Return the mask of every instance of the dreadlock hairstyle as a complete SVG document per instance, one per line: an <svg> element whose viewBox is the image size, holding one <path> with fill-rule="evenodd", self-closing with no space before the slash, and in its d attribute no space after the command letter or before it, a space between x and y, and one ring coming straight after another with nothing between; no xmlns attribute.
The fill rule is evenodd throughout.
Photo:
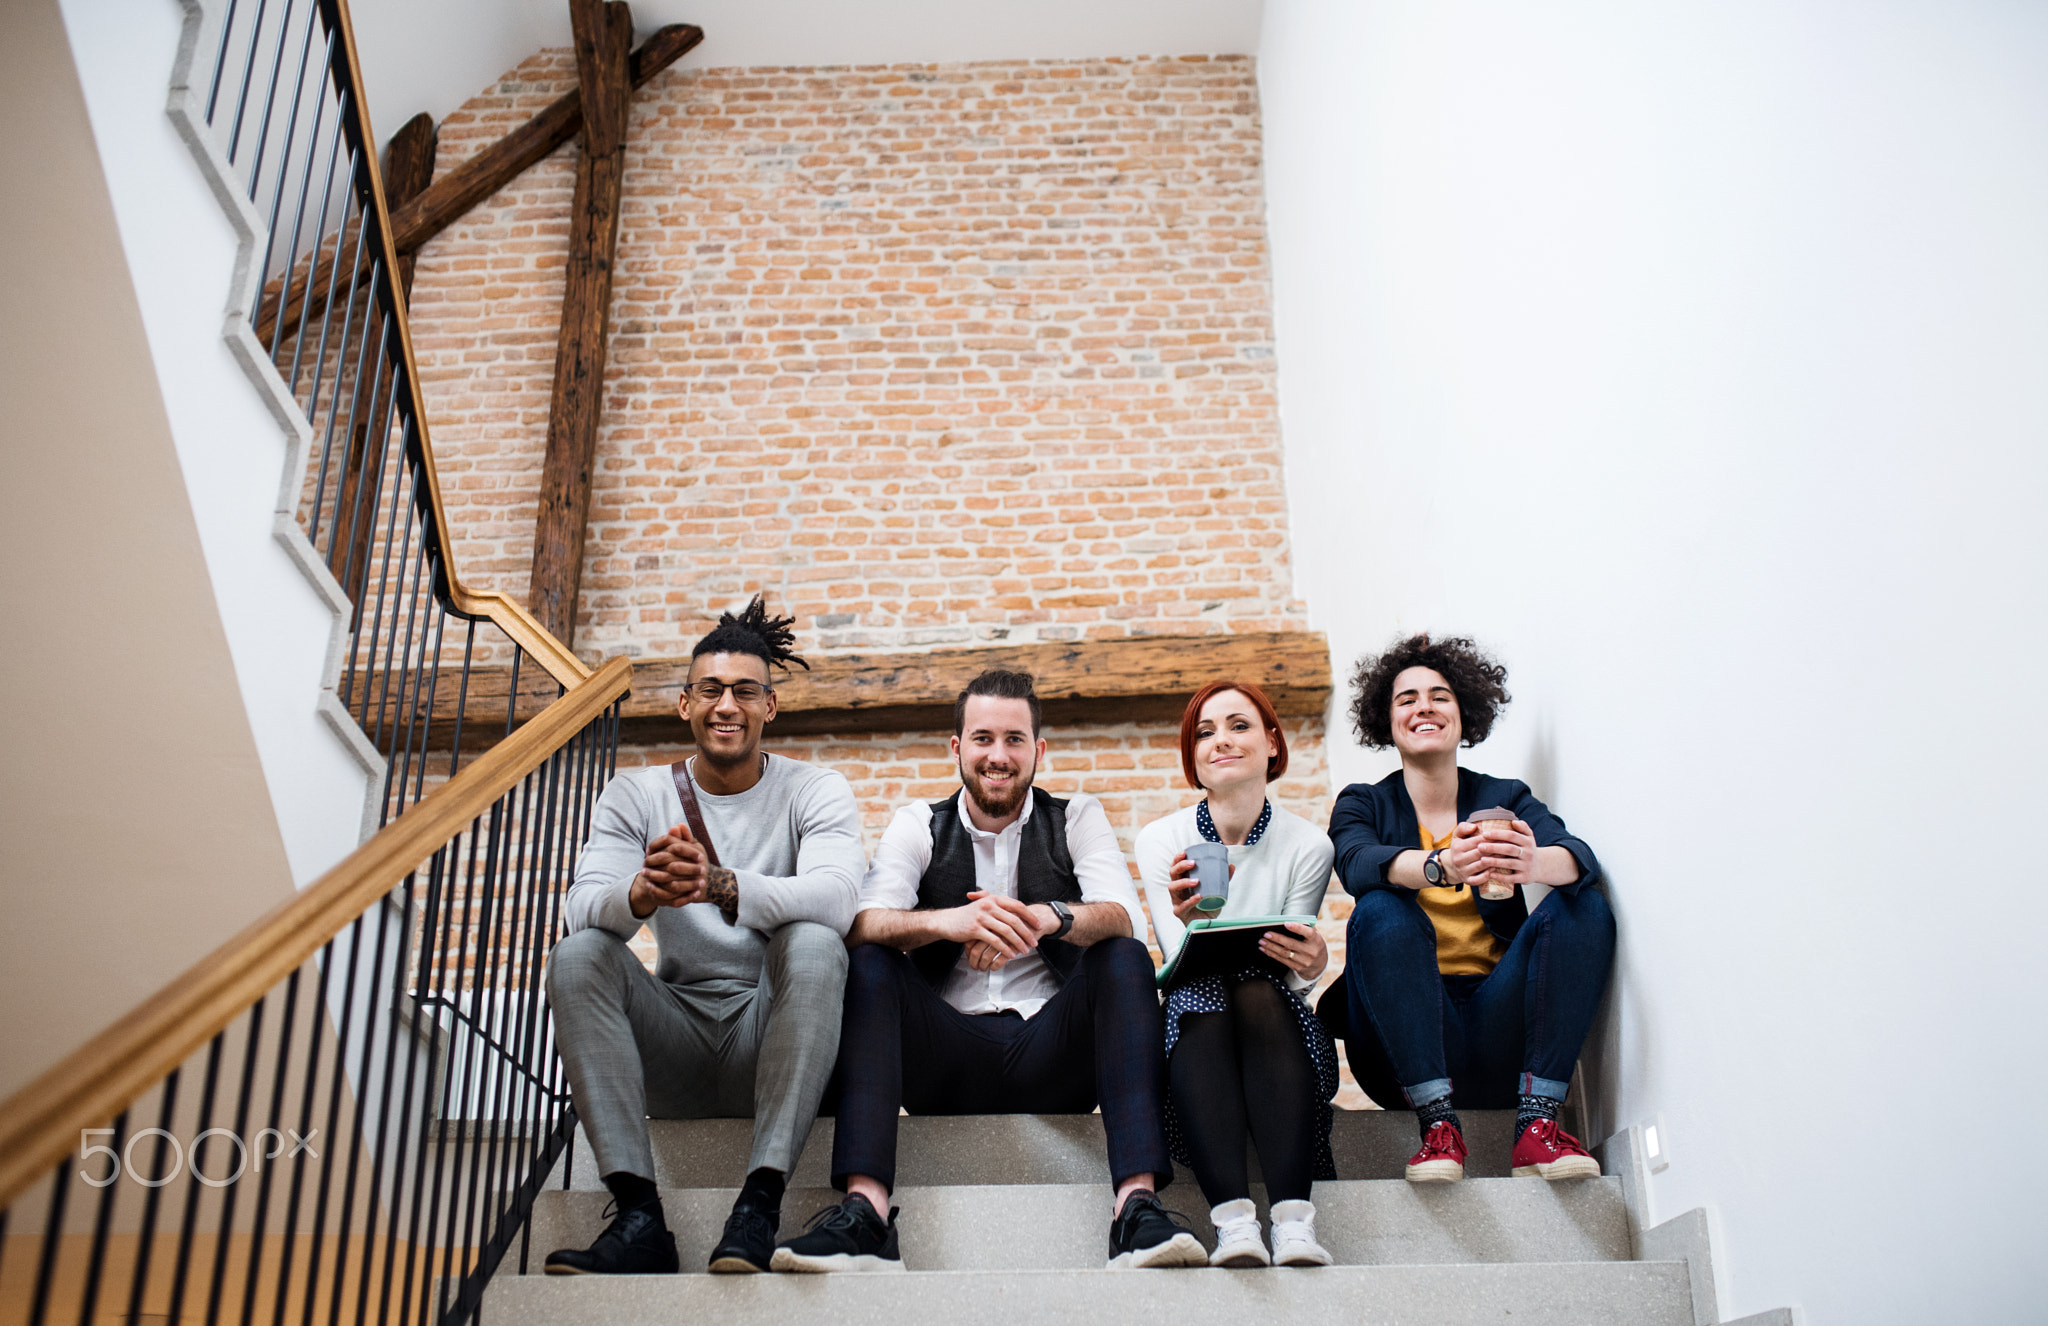
<svg viewBox="0 0 2048 1326"><path fill-rule="evenodd" d="M792 662L809 670L808 663L794 652L795 638L793 631L794 617L771 617L766 610L763 596L758 593L738 615L728 612L722 613L713 629L693 647L692 658L711 653L746 653L760 658L768 665L786 670Z"/></svg>

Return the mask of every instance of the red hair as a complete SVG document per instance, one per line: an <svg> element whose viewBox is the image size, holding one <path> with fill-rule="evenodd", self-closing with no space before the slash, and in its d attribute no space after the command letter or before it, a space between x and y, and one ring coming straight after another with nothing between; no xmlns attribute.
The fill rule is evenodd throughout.
<svg viewBox="0 0 2048 1326"><path fill-rule="evenodd" d="M1184 711L1179 730L1179 746L1184 774L1191 789L1202 790L1195 764L1196 732L1203 707L1217 694L1234 691L1244 695L1250 702L1273 741L1275 749L1267 764L1266 777L1269 782L1284 775L1288 766L1288 747L1275 709L1265 692L1255 684L1231 680L1220 680L1206 684L1195 692Z"/></svg>

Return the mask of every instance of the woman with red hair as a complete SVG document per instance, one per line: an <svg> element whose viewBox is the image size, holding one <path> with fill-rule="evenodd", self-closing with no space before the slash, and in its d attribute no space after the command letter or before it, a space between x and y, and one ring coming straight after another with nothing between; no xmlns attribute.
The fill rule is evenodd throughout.
<svg viewBox="0 0 2048 1326"><path fill-rule="evenodd" d="M1212 1210L1217 1239L1212 1266L1329 1265L1332 1257L1315 1240L1312 1180L1335 1177L1328 1139L1338 1075L1334 1042L1302 998L1328 964L1328 949L1312 924L1269 932L1259 945L1263 959L1236 973L1191 979L1170 991L1165 1012L1169 1088L1165 1124L1173 1156L1193 1169ZM1253 683L1219 681L1201 688L1189 702L1181 723L1180 747L1187 783L1205 793L1203 800L1145 826L1136 840L1136 856L1155 935L1167 960L1175 958L1197 913L1198 883L1185 849L1202 842L1225 844L1230 864L1228 899L1214 917L1315 916L1321 906L1332 868L1333 847L1321 828L1271 803L1266 788L1287 769L1287 747L1272 703ZM1261 1234L1247 1174L1247 1135L1257 1145L1273 1224L1270 1256Z"/></svg>

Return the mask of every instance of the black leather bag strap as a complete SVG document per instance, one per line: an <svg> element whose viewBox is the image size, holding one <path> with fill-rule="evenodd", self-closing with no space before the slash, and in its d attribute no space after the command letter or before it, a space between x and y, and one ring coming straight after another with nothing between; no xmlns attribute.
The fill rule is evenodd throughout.
<svg viewBox="0 0 2048 1326"><path fill-rule="evenodd" d="M686 760L671 764L671 773L692 835L705 850L710 865L718 867L722 864L702 816L693 782L688 772Z"/></svg>

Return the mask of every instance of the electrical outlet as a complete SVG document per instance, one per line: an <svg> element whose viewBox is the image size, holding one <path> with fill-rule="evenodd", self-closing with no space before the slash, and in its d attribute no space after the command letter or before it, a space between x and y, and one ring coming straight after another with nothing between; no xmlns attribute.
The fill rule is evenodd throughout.
<svg viewBox="0 0 2048 1326"><path fill-rule="evenodd" d="M1646 1162L1650 1173L1658 1173L1668 1168L1670 1161L1670 1140L1661 1113L1642 1126L1643 1143Z"/></svg>

